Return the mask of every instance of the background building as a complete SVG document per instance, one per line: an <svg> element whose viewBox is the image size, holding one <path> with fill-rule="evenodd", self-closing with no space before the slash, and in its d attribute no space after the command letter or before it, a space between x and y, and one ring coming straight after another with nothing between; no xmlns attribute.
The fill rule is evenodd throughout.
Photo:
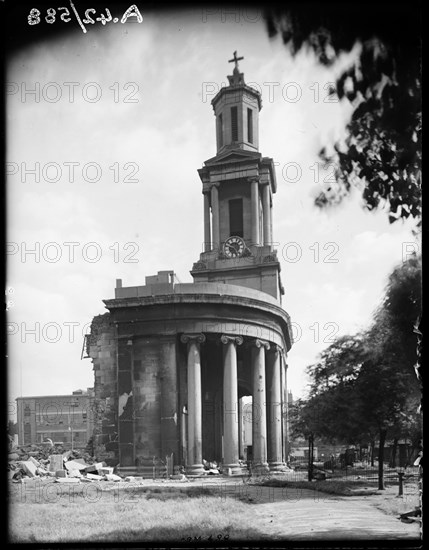
<svg viewBox="0 0 429 550"><path fill-rule="evenodd" d="M94 399L94 393L93 388L89 388L85 391L79 389L68 395L58 395L22 397L16 399L17 403L18 445L40 444L48 438L54 443L60 443L67 448L85 448L92 434L94 425L94 413L93 409Z"/></svg>

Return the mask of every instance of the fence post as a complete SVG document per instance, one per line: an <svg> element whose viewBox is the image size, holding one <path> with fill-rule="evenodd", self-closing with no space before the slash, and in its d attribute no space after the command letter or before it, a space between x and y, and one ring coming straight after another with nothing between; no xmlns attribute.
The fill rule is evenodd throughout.
<svg viewBox="0 0 429 550"><path fill-rule="evenodd" d="M398 495L401 496L403 495L403 482L404 472L400 471L398 472L399 480L399 490Z"/></svg>
<svg viewBox="0 0 429 550"><path fill-rule="evenodd" d="M308 477L308 481L312 481L313 477L313 451L314 447L313 434L309 434L309 460Z"/></svg>

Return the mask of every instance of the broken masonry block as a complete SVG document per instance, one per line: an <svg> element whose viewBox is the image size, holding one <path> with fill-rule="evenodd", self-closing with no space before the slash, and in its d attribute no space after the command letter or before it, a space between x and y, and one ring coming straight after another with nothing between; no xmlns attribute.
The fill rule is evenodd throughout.
<svg viewBox="0 0 429 550"><path fill-rule="evenodd" d="M98 474L101 475L109 475L113 474L114 468L112 467L103 467L99 469L98 470Z"/></svg>
<svg viewBox="0 0 429 550"><path fill-rule="evenodd" d="M86 476L87 479L94 481L99 481L103 480L103 476L98 475L89 473Z"/></svg>
<svg viewBox="0 0 429 550"><path fill-rule="evenodd" d="M85 470L85 469L87 466L86 462L82 464L80 461L76 460L70 460L66 462L65 463L65 467L68 471L75 470Z"/></svg>
<svg viewBox="0 0 429 550"><path fill-rule="evenodd" d="M20 462L20 466L24 471L25 473L31 477L35 477L37 468L36 467L29 459L28 461L24 461Z"/></svg>
<svg viewBox="0 0 429 550"><path fill-rule="evenodd" d="M36 467L36 468L40 466L41 466L40 462L34 458L34 457L30 455L28 460L33 463Z"/></svg>
<svg viewBox="0 0 429 550"><path fill-rule="evenodd" d="M64 464L62 455L50 455L49 458L49 471L54 472L55 472L64 468Z"/></svg>
<svg viewBox="0 0 429 550"><path fill-rule="evenodd" d="M122 481L122 478L119 476L115 474L111 473L112 474L107 474L105 475L105 479L108 481L112 481L116 482L118 481Z"/></svg>

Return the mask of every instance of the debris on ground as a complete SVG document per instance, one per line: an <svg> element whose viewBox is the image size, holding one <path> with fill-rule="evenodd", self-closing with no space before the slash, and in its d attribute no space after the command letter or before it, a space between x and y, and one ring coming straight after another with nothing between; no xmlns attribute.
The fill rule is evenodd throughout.
<svg viewBox="0 0 429 550"><path fill-rule="evenodd" d="M122 479L121 477L117 475L112 473L107 473L109 474L105 474L105 479L108 481L114 481L114 482L118 481L122 481Z"/></svg>
<svg viewBox="0 0 429 550"><path fill-rule="evenodd" d="M76 470L78 471L86 469L87 465L84 461L82 463L82 461L78 459L76 460L70 460L64 461L64 465L67 471L71 471Z"/></svg>
<svg viewBox="0 0 429 550"><path fill-rule="evenodd" d="M206 475L220 475L220 471L218 465L215 461L212 462L204 460L202 462L204 467Z"/></svg>
<svg viewBox="0 0 429 550"><path fill-rule="evenodd" d="M137 483L143 483L143 476L120 476L114 467L110 466L104 461L97 461L97 458L77 449L71 450L66 450L60 445L56 445L47 443L17 446L9 449L8 458L8 479L14 483L23 483L28 480L53 478L58 483L88 483L102 481L118 482L123 481ZM189 481L184 472L168 477L177 481ZM210 467L206 472L219 474L219 471L213 468L216 464L210 463Z"/></svg>
<svg viewBox="0 0 429 550"><path fill-rule="evenodd" d="M399 519L403 522L406 523L420 522L422 521L421 512L421 507L419 506L412 510L400 514L398 518Z"/></svg>

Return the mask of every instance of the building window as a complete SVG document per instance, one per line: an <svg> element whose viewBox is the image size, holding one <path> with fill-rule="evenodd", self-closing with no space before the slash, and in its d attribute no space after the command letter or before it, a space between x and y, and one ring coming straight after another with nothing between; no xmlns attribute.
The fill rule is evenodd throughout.
<svg viewBox="0 0 429 550"><path fill-rule="evenodd" d="M252 109L247 108L247 125L248 141L249 143L253 143L253 113Z"/></svg>
<svg viewBox="0 0 429 550"><path fill-rule="evenodd" d="M232 107L231 108L231 123L232 141L234 142L238 141L238 111L236 106Z"/></svg>
<svg viewBox="0 0 429 550"><path fill-rule="evenodd" d="M222 114L219 114L217 121L217 125L218 139L219 147L222 147L223 145L223 118Z"/></svg>
<svg viewBox="0 0 429 550"><path fill-rule="evenodd" d="M230 236L236 236L243 237L243 199L233 199L229 201L229 212L230 232Z"/></svg>

